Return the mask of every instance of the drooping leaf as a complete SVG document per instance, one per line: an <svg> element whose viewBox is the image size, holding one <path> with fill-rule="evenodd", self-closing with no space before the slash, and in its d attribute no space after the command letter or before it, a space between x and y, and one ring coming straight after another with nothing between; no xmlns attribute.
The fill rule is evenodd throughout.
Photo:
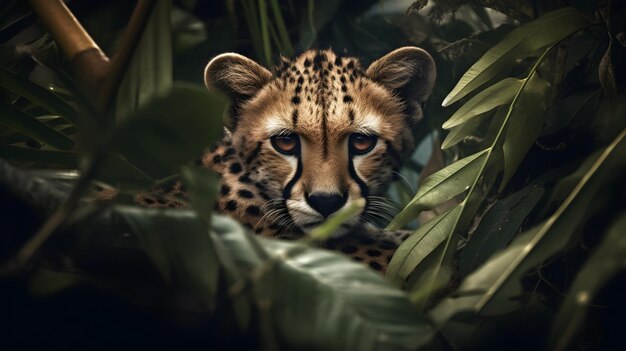
<svg viewBox="0 0 626 351"><path fill-rule="evenodd" d="M187 289L192 292L210 308L214 306L214 298L217 291L218 273L218 263L207 226L192 211L151 209L117 205L107 210L93 220L89 220L82 222L80 231L84 240L89 241L91 246L107 246L115 244L119 234L128 233L126 235L137 239L137 248L144 250L166 282ZM98 225L97 231L93 228Z"/></svg>
<svg viewBox="0 0 626 351"><path fill-rule="evenodd" d="M68 104L51 91L47 90L35 83L20 75L14 73L3 67L0 67L0 86L41 106L52 112L61 116L71 123L76 127L80 127L79 118L75 110Z"/></svg>
<svg viewBox="0 0 626 351"><path fill-rule="evenodd" d="M421 273L433 269L432 264L437 264L436 260L431 260L426 264L419 266L429 257L433 257L437 258L441 255L432 254L439 248L442 248L449 235L452 226L461 209L461 206L455 206L427 222L421 226L408 238L399 246L388 266L386 278L397 285L402 286L412 273L418 268Z"/></svg>
<svg viewBox="0 0 626 351"><path fill-rule="evenodd" d="M504 189L522 161L524 157L535 141L541 129L546 108L546 97L550 84L546 81L532 74L527 83L522 89L517 99L513 103L511 107L509 119L509 124L503 146L504 164L504 172L499 191Z"/></svg>
<svg viewBox="0 0 626 351"><path fill-rule="evenodd" d="M62 150L69 150L73 148L74 142L66 136L62 134L31 116L23 112L11 104L3 101L0 104L0 124L13 129L38 141L43 144L46 144L54 148Z"/></svg>
<svg viewBox="0 0 626 351"><path fill-rule="evenodd" d="M421 211L432 208L450 199L468 189L476 177L484 160L486 149L464 158L442 169L426 178L411 202L401 211L387 227L386 229L395 230L400 228L418 216Z"/></svg>
<svg viewBox="0 0 626 351"><path fill-rule="evenodd" d="M453 114L441 127L447 129L453 128L497 107L511 102L523 83L523 80L515 78L506 78L492 85L474 96Z"/></svg>
<svg viewBox="0 0 626 351"><path fill-rule="evenodd" d="M273 321L275 337L288 349L361 350L414 350L430 342L433 331L427 321L411 307L405 293L391 286L377 273L341 255L295 243L251 237L247 239L239 233L222 233L219 238L232 254L239 265L252 270L257 293L262 293L263 300ZM269 261L260 259L259 248L269 255Z"/></svg>
<svg viewBox="0 0 626 351"><path fill-rule="evenodd" d="M477 270L465 278L453 297L446 298L431 311L432 318L441 327L452 317L462 312L469 312L486 315L503 314L519 307L519 300L515 300L521 293L521 277L530 269L560 251L568 242L572 233L593 211L598 211L601 206L597 203L590 205L598 191L607 185L609 181L624 174L626 166L626 130L623 130L613 142L606 148L554 214L542 224L520 235L503 251L491 258Z"/></svg>
<svg viewBox="0 0 626 351"><path fill-rule="evenodd" d="M217 95L209 93L203 88L186 85L176 85L166 96L156 98L145 105L131 118L125 121L114 133L107 147L124 156L132 163L155 179L159 179L175 174L176 167L191 160L195 157L199 157L204 148L208 146L221 132L221 118L225 103L224 99Z"/></svg>
<svg viewBox="0 0 626 351"><path fill-rule="evenodd" d="M554 320L551 332L551 350L566 350L584 320L587 309L595 296L606 284L612 278L626 269L624 259L626 252L626 214L622 213L610 227L601 244L597 247L578 273L557 315Z"/></svg>
<svg viewBox="0 0 626 351"><path fill-rule="evenodd" d="M447 106L459 100L496 76L499 72L510 67L517 58L525 57L541 48L558 42L579 30L594 24L593 20L578 10L570 7L565 7L548 13L537 19L514 30L503 40L484 54L462 77L457 84L444 100L442 105Z"/></svg>
<svg viewBox="0 0 626 351"><path fill-rule="evenodd" d="M459 262L459 269L461 274L465 276L487 261L488 258L497 251L504 249L521 225L524 220L540 199L544 192L543 188L535 186L529 186L509 196L496 202L482 217L479 223L461 254Z"/></svg>

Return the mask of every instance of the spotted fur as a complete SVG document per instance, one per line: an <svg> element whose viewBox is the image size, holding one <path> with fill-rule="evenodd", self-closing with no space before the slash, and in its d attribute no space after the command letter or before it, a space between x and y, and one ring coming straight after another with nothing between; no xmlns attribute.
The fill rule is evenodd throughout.
<svg viewBox="0 0 626 351"><path fill-rule="evenodd" d="M377 270L384 271L399 243L406 237L406 233L386 232L374 226L390 218L393 210L383 196L391 182L396 178L403 161L415 148L414 133L422 116L421 106L431 93L435 77L434 61L426 52L418 48L404 47L387 54L364 69L356 58L340 56L330 50L310 50L292 60L284 59L271 71L241 55L230 53L220 55L211 60L205 69L205 82L208 88L226 93L231 100L229 125L221 142L213 151L202 156L202 164L217 171L222 179L216 209L242 222L259 235L287 239L297 239L314 229L328 214L324 207L333 203L341 208L354 204L359 208L359 215L345 224L322 246L345 253ZM350 147L352 135L364 135L377 140L371 150L364 154L355 154ZM283 135L298 139L298 154L284 154L272 143L273 138ZM160 206L159 200L164 194L143 195L136 200L146 205Z"/></svg>

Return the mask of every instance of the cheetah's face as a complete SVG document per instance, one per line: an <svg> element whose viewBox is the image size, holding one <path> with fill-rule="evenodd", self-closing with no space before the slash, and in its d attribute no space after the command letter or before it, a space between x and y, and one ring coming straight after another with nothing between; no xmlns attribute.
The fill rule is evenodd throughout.
<svg viewBox="0 0 626 351"><path fill-rule="evenodd" d="M371 64L367 70L362 70L357 59L340 57L331 51L308 51L292 61L285 60L273 73L251 60L236 54L223 54L213 59L206 68L205 77L207 86L227 92L233 101L231 123L233 148L240 152L244 174L259 184L267 195L266 218L277 225L309 232L336 211L353 204L360 209L360 215L342 226L337 235L341 235L360 222L375 222L386 217L387 206L381 197L397 174L401 161L414 147L413 132L422 115L421 104L431 92L435 76L433 59L420 48L406 47L392 52Z"/></svg>

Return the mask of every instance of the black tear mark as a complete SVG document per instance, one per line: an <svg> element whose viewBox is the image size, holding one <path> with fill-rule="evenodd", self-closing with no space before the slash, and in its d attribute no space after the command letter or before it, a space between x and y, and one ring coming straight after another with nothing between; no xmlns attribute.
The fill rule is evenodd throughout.
<svg viewBox="0 0 626 351"><path fill-rule="evenodd" d="M292 100L291 100L293 104L297 105L300 104L300 97L298 96L293 96Z"/></svg>
<svg viewBox="0 0 626 351"><path fill-rule="evenodd" d="M298 157L296 171L293 178L289 181L283 190L283 198L285 201L290 198L292 188L301 176L302 172L302 164L301 159L302 158Z"/></svg>

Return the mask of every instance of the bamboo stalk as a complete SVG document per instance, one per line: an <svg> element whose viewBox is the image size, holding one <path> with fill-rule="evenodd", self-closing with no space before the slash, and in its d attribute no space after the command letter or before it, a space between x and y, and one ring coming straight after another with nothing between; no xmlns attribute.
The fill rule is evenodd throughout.
<svg viewBox="0 0 626 351"><path fill-rule="evenodd" d="M42 24L50 33L69 60L73 75L76 76L81 84L94 93L98 91L107 74L109 65L109 59L92 39L82 26L67 7L62 0L29 0L34 11L38 16Z"/></svg>

